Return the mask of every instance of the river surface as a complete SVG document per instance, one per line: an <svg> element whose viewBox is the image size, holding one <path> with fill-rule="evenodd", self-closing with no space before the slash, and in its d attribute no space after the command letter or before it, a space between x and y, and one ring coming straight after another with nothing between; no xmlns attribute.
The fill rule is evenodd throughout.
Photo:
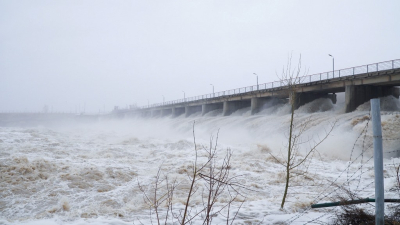
<svg viewBox="0 0 400 225"><path fill-rule="evenodd" d="M230 181L240 194L233 199L226 191L216 199L212 224L226 224L227 204L231 200L229 219L235 219L233 224L302 224L312 220L311 224L320 224L319 221L328 222L337 208L309 209L310 204L333 201L344 192L340 186L348 189L363 198L374 197L371 123L369 119L369 103L360 106L354 113L343 113L343 104L333 105L330 100L318 99L299 108L295 113L296 133L307 123L301 136L301 142L296 160L301 161L313 145L323 139L333 125L333 130L304 164L293 170L288 196L283 211L280 207L285 183L285 167L276 160L285 161L290 117L288 104L266 109L251 117L249 109L239 110L227 117L222 117L219 110L213 111L202 117L196 114L186 118L146 118L105 119L88 123L74 122L35 126L0 126L0 224L147 224L156 223L154 211L150 212L145 196L153 198L156 175L160 172L159 181L167 177L169 181L175 180L177 185L172 203L174 216L182 215L190 185L190 180L197 151L199 165L207 161L207 151L212 141L212 149L217 149L215 164L220 165L228 149L232 153L229 170ZM385 198L398 198L394 166L400 164L398 151L400 147L400 105L397 99L386 97L381 100L385 161ZM205 199L206 188L204 179L199 179L195 186L197 191L190 200L191 216L202 210ZM195 224L201 224L205 217L201 213L191 221ZM159 215L165 215L165 204L161 204ZM169 224L177 224L178 219L168 219ZM158 191L163 196L163 188Z"/></svg>

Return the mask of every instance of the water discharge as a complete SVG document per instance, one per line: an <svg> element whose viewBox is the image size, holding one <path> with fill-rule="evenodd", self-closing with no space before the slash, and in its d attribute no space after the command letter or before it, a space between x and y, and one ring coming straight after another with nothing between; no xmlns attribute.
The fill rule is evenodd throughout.
<svg viewBox="0 0 400 225"><path fill-rule="evenodd" d="M373 185L368 186L373 180L373 163L367 160L372 154L371 148L363 153L363 157L349 166L350 157L359 156L363 147L372 141L370 127L362 141L356 141L369 120L369 103L360 106L355 112L343 114L343 104L334 105L329 99L319 99L296 109L295 120L299 122L311 119L304 135L305 139L317 140L323 136L332 123L337 122L328 139L318 147L318 151L307 166L307 176L293 179L285 210L279 210L284 184L284 167L275 161L269 153L279 156L284 153L290 116L290 107L285 104L264 108L259 114L251 116L249 108L236 111L231 116L221 117L222 110L211 111L202 117L198 113L189 117L167 118L132 118L104 120L91 123L73 123L60 126L12 127L0 127L0 224L128 224L137 223L150 224L148 207L143 200L143 193L139 190L138 182L145 186L151 185L160 166L164 174L176 179L181 183L173 204L178 209L182 208L188 188L187 173L190 169L194 158L193 125L195 120L196 143L200 146L208 146L210 136L216 136L219 130L218 148L222 150L229 148L233 151L231 175L239 176L238 180L244 187L245 201L236 219L238 224L272 224L286 221L306 209L321 192L329 188L333 181L348 167L350 175L356 173L362 178L350 184L349 188L363 197L374 197ZM391 141L384 141L384 150L386 154L385 164L400 164L397 153L400 142L400 103L393 96L381 99L383 136ZM396 183L393 167L387 166L385 177L386 196L397 198L397 194L391 190ZM323 215L329 209L320 209L307 212L308 220ZM338 184L346 183L346 174L334 181ZM213 222L223 223L224 218L217 215ZM201 198L195 198L193 202L201 206ZM293 224L303 224L307 219L302 218L298 223L294 220ZM217 204L222 204L227 200L222 197ZM309 143L304 143L304 153ZM362 163L363 167L362 174L359 169Z"/></svg>

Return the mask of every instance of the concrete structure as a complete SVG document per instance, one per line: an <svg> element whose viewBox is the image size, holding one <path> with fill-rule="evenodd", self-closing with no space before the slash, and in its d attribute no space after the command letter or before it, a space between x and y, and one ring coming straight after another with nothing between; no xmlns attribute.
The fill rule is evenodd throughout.
<svg viewBox="0 0 400 225"><path fill-rule="evenodd" d="M151 111L151 117L160 117L161 115L161 110L159 109L154 109L152 110Z"/></svg>
<svg viewBox="0 0 400 225"><path fill-rule="evenodd" d="M397 98L399 98L399 88L395 87L385 86L358 85L347 85L345 88L345 94L346 98L345 100L346 108L346 112L350 112L355 110L358 106L370 100L370 99L388 96L392 95Z"/></svg>
<svg viewBox="0 0 400 225"><path fill-rule="evenodd" d="M251 105L251 101L247 100L237 100L235 101L224 101L223 104L223 116L227 116L238 110L243 108L250 107Z"/></svg>
<svg viewBox="0 0 400 225"><path fill-rule="evenodd" d="M194 113L203 111L202 110L202 104L198 105L191 105L185 106L185 116L187 117L193 114Z"/></svg>
<svg viewBox="0 0 400 225"><path fill-rule="evenodd" d="M173 107L172 110L172 117L176 117L181 115L185 113L185 107Z"/></svg>
<svg viewBox="0 0 400 225"><path fill-rule="evenodd" d="M162 117L172 115L172 108L165 108L167 109L162 109L161 111L161 115Z"/></svg>
<svg viewBox="0 0 400 225"><path fill-rule="evenodd" d="M332 103L336 104L337 100L336 95L335 93L331 94L327 93L309 92L304 92L300 93L296 93L296 98L294 104L295 109L297 109L301 106L320 98L326 98L331 99Z"/></svg>
<svg viewBox="0 0 400 225"><path fill-rule="evenodd" d="M223 103L214 103L208 104L204 103L206 104L202 104L202 116L206 115L205 114L214 110L221 109L223 109Z"/></svg>
<svg viewBox="0 0 400 225"><path fill-rule="evenodd" d="M284 98L266 97L267 98L259 97L255 97L251 98L251 115L253 115L259 112L263 109L276 106L276 105L280 104L284 104L288 103L289 99Z"/></svg>
<svg viewBox="0 0 400 225"><path fill-rule="evenodd" d="M392 95L399 99L399 89L395 86L400 86L400 60L392 60L390 61L345 69L332 72L323 73L297 78L298 81L294 87L295 97L294 105L296 109L303 105L319 98L326 98L331 99L333 103L336 103L336 93L343 92L345 93L346 112L350 112L356 109L360 105L372 98L381 97ZM272 107L277 104L286 102L290 99L288 87L283 85L287 81L279 81L225 91L167 102L140 109L135 111L143 116L178 116L184 114L188 116L198 112L204 115L213 110L222 109L223 116L231 115L235 111L244 108L249 107L252 114L256 114L264 107Z"/></svg>

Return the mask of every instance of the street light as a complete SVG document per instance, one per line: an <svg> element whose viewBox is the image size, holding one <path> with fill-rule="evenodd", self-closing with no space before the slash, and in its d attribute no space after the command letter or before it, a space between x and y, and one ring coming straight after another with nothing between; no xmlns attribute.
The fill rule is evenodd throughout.
<svg viewBox="0 0 400 225"><path fill-rule="evenodd" d="M258 81L258 75L256 73L252 73L257 76L257 90L259 90Z"/></svg>
<svg viewBox="0 0 400 225"><path fill-rule="evenodd" d="M329 53L330 58L331 56L333 60L333 79L334 77L334 57L330 54Z"/></svg>
<svg viewBox="0 0 400 225"><path fill-rule="evenodd" d="M213 84L209 84L212 85L213 93L213 98L214 96L214 85Z"/></svg>
<svg viewBox="0 0 400 225"><path fill-rule="evenodd" d="M181 91L184 93L184 103L186 101L185 98L185 91Z"/></svg>
<svg viewBox="0 0 400 225"><path fill-rule="evenodd" d="M147 98L148 105L148 109L149 107L149 100Z"/></svg>
<svg viewBox="0 0 400 225"><path fill-rule="evenodd" d="M163 97L163 104L164 106L165 99L164 95L162 95Z"/></svg>

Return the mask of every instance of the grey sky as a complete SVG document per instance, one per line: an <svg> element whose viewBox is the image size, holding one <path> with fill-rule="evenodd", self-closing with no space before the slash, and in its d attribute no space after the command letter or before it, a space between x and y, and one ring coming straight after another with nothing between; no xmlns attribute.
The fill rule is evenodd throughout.
<svg viewBox="0 0 400 225"><path fill-rule="evenodd" d="M216 92L255 84L256 78L252 73L258 73L260 83L277 80L276 73L286 62L287 57L292 51L294 56L302 55L302 64L309 69L309 74L332 70L332 60L327 54L335 55L335 68L338 69L400 58L400 1L268 1L264 0L188 1L147 0L139 1L101 1L97 0L75 1L22 1L0 0L0 111L14 110L41 111L44 105L49 105L55 111L73 111L86 105L86 112L97 112L105 107L109 111L115 105L125 107L130 104L147 105L147 99L152 103L162 102L164 94L166 101L183 98L183 90L187 97L210 93L214 84Z"/></svg>

